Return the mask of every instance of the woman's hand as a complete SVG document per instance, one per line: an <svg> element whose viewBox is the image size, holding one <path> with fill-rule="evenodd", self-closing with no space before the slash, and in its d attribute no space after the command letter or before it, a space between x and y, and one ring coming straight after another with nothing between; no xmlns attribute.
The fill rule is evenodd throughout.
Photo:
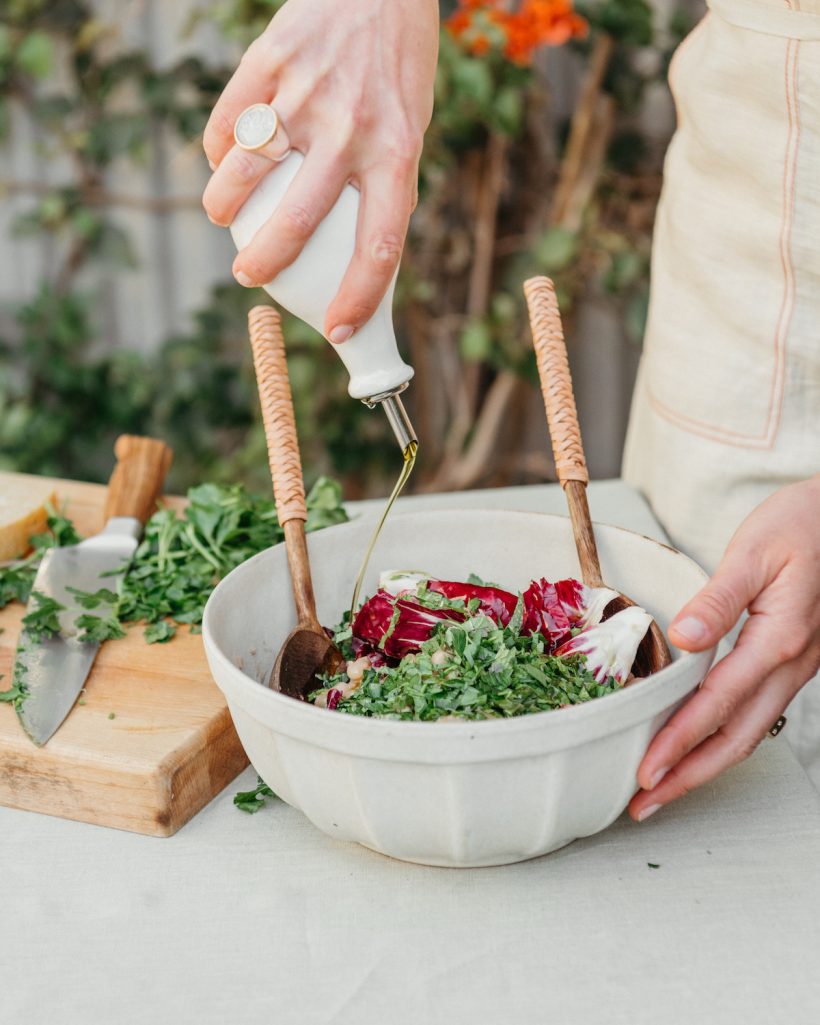
<svg viewBox="0 0 820 1025"><path fill-rule="evenodd" d="M272 218L237 256L232 269L238 281L247 287L267 283L294 260L349 180L362 192L355 254L325 321L325 332L333 342L342 342L373 315L397 268L417 193L417 176L423 136L431 116L438 43L438 0L288 0L258 39L249 48L213 110L204 135L204 149L214 172L202 199L209 218L227 227L259 180L275 166L267 157L235 147L232 130L239 113L255 102L273 102L294 148L305 154L304 163Z"/></svg>
<svg viewBox="0 0 820 1025"><path fill-rule="evenodd" d="M669 629L670 640L681 649L700 652L716 643L731 630L744 610L750 612L732 652L711 670L700 689L655 737L638 770L638 780L643 789L634 796L628 810L639 821L751 754L797 692L820 669L820 476L779 490L759 506L739 527L711 581L682 609Z"/></svg>

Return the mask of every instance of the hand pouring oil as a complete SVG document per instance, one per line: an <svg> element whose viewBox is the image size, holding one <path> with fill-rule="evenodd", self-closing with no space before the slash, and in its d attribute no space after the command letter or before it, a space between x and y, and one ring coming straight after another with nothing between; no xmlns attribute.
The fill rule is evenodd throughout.
<svg viewBox="0 0 820 1025"><path fill-rule="evenodd" d="M412 471L418 445L417 437L399 396L413 376L413 369L403 362L398 352L392 320L392 305L395 277L372 318L358 329L348 341L334 347L350 373L349 394L372 408L379 404L385 412L399 444L404 460L401 473L369 545L357 579L353 600L354 609L358 600L368 562L389 512ZM279 304L323 333L326 313L341 284L355 249L360 193L351 185L347 185L294 262L263 287ZM244 204L231 225L231 233L238 248L244 248L272 215L298 173L303 161L302 154L294 150L264 176Z"/></svg>

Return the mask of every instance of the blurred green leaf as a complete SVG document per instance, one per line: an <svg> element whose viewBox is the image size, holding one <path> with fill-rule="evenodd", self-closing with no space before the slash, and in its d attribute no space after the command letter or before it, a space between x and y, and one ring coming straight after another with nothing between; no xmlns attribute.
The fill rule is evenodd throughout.
<svg viewBox="0 0 820 1025"><path fill-rule="evenodd" d="M643 274L645 270L645 260L639 253L632 251L624 251L613 254L609 268L604 277L604 286L610 293L619 293L633 285Z"/></svg>
<svg viewBox="0 0 820 1025"><path fill-rule="evenodd" d="M471 363L487 359L492 351L492 336L489 325L485 322L480 320L474 320L463 330L460 339L460 348L462 356Z"/></svg>
<svg viewBox="0 0 820 1025"><path fill-rule="evenodd" d="M10 62L13 55L13 47L11 31L7 25L0 22L0 67Z"/></svg>
<svg viewBox="0 0 820 1025"><path fill-rule="evenodd" d="M54 46L51 36L44 31L34 30L27 33L16 47L14 57L17 67L25 73L37 78L46 78L52 70L54 63Z"/></svg>
<svg viewBox="0 0 820 1025"><path fill-rule="evenodd" d="M620 43L632 46L647 46L652 42L653 32L653 11L647 0L604 0L595 4L579 3L578 8L589 21L593 27L612 36Z"/></svg>
<svg viewBox="0 0 820 1025"><path fill-rule="evenodd" d="M487 62L482 59L463 56L455 62L453 70L453 80L457 88L470 97L475 104L482 106L489 104L493 98L494 85L490 68Z"/></svg>
<svg viewBox="0 0 820 1025"><path fill-rule="evenodd" d="M510 135L517 135L520 131L523 124L525 105L525 92L519 87L510 85L501 88L496 92L493 103L496 123L500 129Z"/></svg>
<svg viewBox="0 0 820 1025"><path fill-rule="evenodd" d="M555 227L547 230L536 242L533 250L533 254L543 272L552 273L562 270L568 266L575 257L578 250L578 239L575 233L562 228Z"/></svg>

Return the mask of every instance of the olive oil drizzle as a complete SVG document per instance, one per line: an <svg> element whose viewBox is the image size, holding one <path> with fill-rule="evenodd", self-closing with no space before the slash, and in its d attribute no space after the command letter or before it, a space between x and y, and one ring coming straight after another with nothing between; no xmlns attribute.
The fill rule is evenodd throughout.
<svg viewBox="0 0 820 1025"><path fill-rule="evenodd" d="M357 577L351 604L351 622L355 616L366 571L373 552L387 518L397 498L403 489L412 472L415 463L418 447L418 442L412 440L403 451L403 466L397 481L390 495L385 508L371 537Z"/></svg>

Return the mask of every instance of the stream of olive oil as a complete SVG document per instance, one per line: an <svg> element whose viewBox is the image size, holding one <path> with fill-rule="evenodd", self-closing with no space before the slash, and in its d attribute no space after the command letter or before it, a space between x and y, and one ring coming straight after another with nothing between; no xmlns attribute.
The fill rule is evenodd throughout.
<svg viewBox="0 0 820 1025"><path fill-rule="evenodd" d="M355 616L366 571L374 549L387 518L397 498L403 489L412 472L415 463L419 442L411 441L403 452L403 465L397 481L390 495L385 508L371 537L356 580L351 606L351 622Z"/></svg>

